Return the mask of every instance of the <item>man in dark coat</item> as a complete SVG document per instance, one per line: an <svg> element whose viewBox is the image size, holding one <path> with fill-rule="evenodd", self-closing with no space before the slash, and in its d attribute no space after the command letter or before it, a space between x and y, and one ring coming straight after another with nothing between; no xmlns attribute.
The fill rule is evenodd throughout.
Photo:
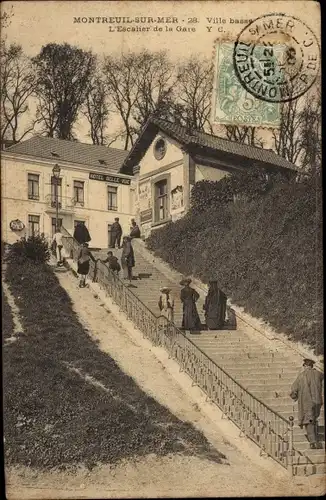
<svg viewBox="0 0 326 500"><path fill-rule="evenodd" d="M133 238L140 238L141 236L139 227L133 218L131 225L132 223L130 230L130 237Z"/></svg>
<svg viewBox="0 0 326 500"><path fill-rule="evenodd" d="M127 236L126 235L123 239L121 259L121 263L124 275L124 279L128 279L129 280L129 284L131 284L132 278L132 269L135 265L135 260L133 248L131 242L131 238Z"/></svg>
<svg viewBox="0 0 326 500"><path fill-rule="evenodd" d="M307 435L306 435L312 449L317 448L318 432L318 425L317 421L322 407L322 388L323 374L312 367L314 366L314 361L310 359L305 359L303 365L304 371L300 373L291 388L290 396L294 401L298 401L298 422L301 429L305 425Z"/></svg>
<svg viewBox="0 0 326 500"><path fill-rule="evenodd" d="M114 249L117 242L118 248L120 248L121 242L122 232L122 228L119 222L119 218L117 217L116 216L115 221L112 225L111 230L111 243L110 247Z"/></svg>
<svg viewBox="0 0 326 500"><path fill-rule="evenodd" d="M75 228L73 238L80 244L88 243L91 239L90 235L86 226L83 222L78 222Z"/></svg>

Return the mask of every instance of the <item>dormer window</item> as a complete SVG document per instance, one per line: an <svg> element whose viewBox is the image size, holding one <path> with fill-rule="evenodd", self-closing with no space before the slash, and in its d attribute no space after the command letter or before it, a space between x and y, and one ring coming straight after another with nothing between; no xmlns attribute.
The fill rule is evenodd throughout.
<svg viewBox="0 0 326 500"><path fill-rule="evenodd" d="M101 165L107 165L107 164L106 160L102 159L100 159L98 160Z"/></svg>
<svg viewBox="0 0 326 500"><path fill-rule="evenodd" d="M59 154L55 152L51 151L51 155L54 157L59 157Z"/></svg>

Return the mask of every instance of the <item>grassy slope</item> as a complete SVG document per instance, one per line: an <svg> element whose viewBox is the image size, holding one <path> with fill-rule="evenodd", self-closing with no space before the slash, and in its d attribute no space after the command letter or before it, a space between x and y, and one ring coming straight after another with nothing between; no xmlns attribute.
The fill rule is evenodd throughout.
<svg viewBox="0 0 326 500"><path fill-rule="evenodd" d="M141 456L152 453L164 455L170 452L197 454L219 461L222 455L211 449L207 439L189 423L181 421L155 400L140 389L132 378L123 373L111 357L99 350L79 321L72 309L70 298L62 288L53 272L45 265L28 264L24 266L8 265L7 278L21 312L24 334L20 336L18 341L4 347L3 357L4 385L4 409L5 454L7 465L16 464L44 468L73 466L82 463L90 467L99 462L113 464L124 458ZM66 368L64 362L68 363L97 379L109 389L109 393L91 385ZM7 310L7 328L11 328L8 308Z"/></svg>
<svg viewBox="0 0 326 500"><path fill-rule="evenodd" d="M219 210L215 208L200 213L192 211L184 218L159 230L155 231L147 243L148 247L182 273L194 275L206 282L213 277L217 278L221 286L236 304L244 307L249 313L270 322L273 327L288 334L292 339L306 342L314 348L316 353L323 353L321 210L321 192L311 180L309 184L289 184L279 185L266 195L258 197L252 203L241 201Z"/></svg>

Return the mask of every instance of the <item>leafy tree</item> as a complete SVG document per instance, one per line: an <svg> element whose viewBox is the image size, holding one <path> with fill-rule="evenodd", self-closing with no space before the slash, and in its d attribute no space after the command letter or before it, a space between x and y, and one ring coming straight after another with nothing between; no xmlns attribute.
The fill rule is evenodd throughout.
<svg viewBox="0 0 326 500"><path fill-rule="evenodd" d="M40 54L33 59L37 82L35 93L38 99L37 116L43 127L43 131L50 137L56 137L64 139L73 139L73 127L77 120L78 114L88 95L92 76L95 69L95 56L89 51L85 51L69 44L59 44L51 43L42 47Z"/></svg>

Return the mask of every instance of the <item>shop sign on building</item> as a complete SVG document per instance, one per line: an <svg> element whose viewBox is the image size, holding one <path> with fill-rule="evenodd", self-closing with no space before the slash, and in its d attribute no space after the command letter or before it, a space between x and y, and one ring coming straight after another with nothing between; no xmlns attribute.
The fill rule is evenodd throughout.
<svg viewBox="0 0 326 500"><path fill-rule="evenodd" d="M131 180L126 178L116 176L107 174L102 174L89 172L89 179L101 181L114 183L118 184L129 185L131 184Z"/></svg>

